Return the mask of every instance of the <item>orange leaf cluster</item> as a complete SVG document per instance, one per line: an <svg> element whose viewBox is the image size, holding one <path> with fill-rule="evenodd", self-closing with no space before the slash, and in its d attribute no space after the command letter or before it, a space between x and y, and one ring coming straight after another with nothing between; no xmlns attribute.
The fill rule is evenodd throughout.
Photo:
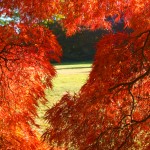
<svg viewBox="0 0 150 150"><path fill-rule="evenodd" d="M36 133L32 130L31 125L37 126L34 121L34 120L37 115L37 111L38 101L46 102L44 89L52 87L51 79L55 76L56 73L54 67L50 64L50 60L54 60L59 61L59 57L61 56L61 48L57 42L56 38L51 31L44 27L36 25L32 25L28 26L23 24L18 24L17 27L19 30L19 32L16 31L13 26L0 26L1 33L0 48L0 129L1 127L0 134L1 139L0 146L4 149L28 149L35 149L39 147L41 143L37 137Z"/></svg>
<svg viewBox="0 0 150 150"><path fill-rule="evenodd" d="M150 125L150 22L149 18L150 14L150 5L149 1L134 0L124 1L102 1L96 0L90 3L86 1L76 7L75 2L72 0L71 5L69 2L64 4L71 8L68 13L74 19L73 23L78 26L86 25L90 28L92 28L92 24L90 18L94 26L98 24L97 20L96 14L102 19L102 15L106 16L123 13L125 16L125 20L133 31L132 33L127 33L125 32L113 34L109 34L103 37L97 44L97 51L90 75L87 82L76 95L72 96L69 94L64 95L60 101L52 108L48 110L45 116L46 120L49 122L50 126L43 135L43 138L51 143L61 145L65 145L68 149L93 150L114 149L112 150L123 149L139 149L148 150L150 147L149 140L150 142L150 133L149 129ZM64 23L68 30L69 34L72 34L72 30L68 28L73 24L69 22L67 16ZM75 16L82 17L82 21L75 23L77 19ZM104 28L106 23L98 19ZM87 11L82 11L81 7L85 7ZM85 17L90 17L86 20L90 21L85 23ZM114 21L118 22L119 18Z"/></svg>
<svg viewBox="0 0 150 150"><path fill-rule="evenodd" d="M149 58L150 53L145 55L146 51L150 50L146 48L150 44L148 41L143 49L137 46L137 42L138 38L124 33L117 33L119 34L106 35L97 45L97 52L91 73L87 82L81 89L78 95L73 97L68 94L63 96L58 104L46 112L46 120L49 122L50 126L42 137L51 143L64 144L70 149L72 148L77 149L87 149L91 150L96 149L124 149L140 147L145 150L149 149L149 145L148 140L150 140L149 132L150 116L150 94L149 90L150 84L149 77L150 73ZM145 39L149 36L150 38L150 31L147 31Z"/></svg>
<svg viewBox="0 0 150 150"><path fill-rule="evenodd" d="M41 25L41 21L52 19L55 15L60 14L65 17L59 21L67 31L67 35L71 35L76 32L86 28L94 30L100 27L107 29L111 29L111 23L106 21L106 17L118 16L113 20L115 24L119 22L122 14L124 15L125 29L128 25L133 31L131 34L125 33L110 34L104 37L97 45L97 52L91 73L87 82L81 89L79 93L73 96L68 94L63 96L59 103L53 108L47 111L46 118L50 126L42 137L50 142L54 147L50 147L52 150L57 145L71 149L92 149L132 149L141 148L146 150L150 147L149 143L150 137L149 129L150 121L150 90L149 92L150 83L149 79L150 75L150 4L149 0L83 0L26 0L1 0L0 17L7 19L11 19L10 23L0 27L0 130L0 149L49 149L41 143L32 129L30 125L36 125L34 119L37 114L36 109L38 99L39 101L46 102L44 90L48 87L52 87L51 80L55 74L55 70L48 60L58 60L61 55L61 49L54 35L48 29Z"/></svg>

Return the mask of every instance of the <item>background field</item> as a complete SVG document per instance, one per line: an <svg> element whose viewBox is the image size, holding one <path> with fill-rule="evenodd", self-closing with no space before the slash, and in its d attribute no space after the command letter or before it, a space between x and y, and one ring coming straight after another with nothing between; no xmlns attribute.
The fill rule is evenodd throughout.
<svg viewBox="0 0 150 150"><path fill-rule="evenodd" d="M54 64L55 67L57 71L57 75L53 80L53 89L47 89L46 92L46 97L48 100L47 104L45 105L39 104L38 113L39 117L36 120L37 123L41 126L39 130L41 133L45 129L47 125L46 122L44 122L43 118L46 110L51 107L57 102L58 102L63 95L67 92L69 92L73 94L74 92L78 92L80 89L83 84L84 86L84 84L88 78L89 73L91 69L91 66L92 62L81 62L77 63L70 63Z"/></svg>

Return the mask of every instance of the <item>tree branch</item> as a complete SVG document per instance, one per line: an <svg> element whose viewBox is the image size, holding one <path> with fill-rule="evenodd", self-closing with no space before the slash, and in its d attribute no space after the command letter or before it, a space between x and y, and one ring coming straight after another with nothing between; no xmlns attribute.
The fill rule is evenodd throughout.
<svg viewBox="0 0 150 150"><path fill-rule="evenodd" d="M117 88L123 86L131 86L139 80L144 78L144 77L149 75L150 73L150 68L148 68L148 70L143 74L139 76L135 79L132 81L118 84L108 89L110 92L111 92Z"/></svg>

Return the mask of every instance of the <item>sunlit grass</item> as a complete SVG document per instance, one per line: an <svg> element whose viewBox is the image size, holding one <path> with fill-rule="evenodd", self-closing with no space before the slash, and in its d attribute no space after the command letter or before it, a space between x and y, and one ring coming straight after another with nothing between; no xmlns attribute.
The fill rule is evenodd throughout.
<svg viewBox="0 0 150 150"><path fill-rule="evenodd" d="M89 72L91 69L91 62L82 62L80 63L71 63L55 64L56 69L57 71L57 75L53 80L53 89L48 89L44 92L46 92L46 97L48 100L47 104L45 105L39 104L38 112L39 118L36 119L36 121L40 126L40 127L39 131L42 132L44 131L47 126L47 125L43 118L46 110L49 108L51 108L54 104L60 100L63 95L67 92L69 92L73 94L74 92L78 92L82 86L86 81L88 78Z"/></svg>
<svg viewBox="0 0 150 150"><path fill-rule="evenodd" d="M51 106L55 103L61 98L64 93L68 92L72 93L77 92L80 88L85 82L87 78L87 74L68 74L62 75L64 74L60 74L54 79L53 84L54 82L54 86L52 90L47 90L46 93L47 96L46 96L48 100L49 100L48 105Z"/></svg>

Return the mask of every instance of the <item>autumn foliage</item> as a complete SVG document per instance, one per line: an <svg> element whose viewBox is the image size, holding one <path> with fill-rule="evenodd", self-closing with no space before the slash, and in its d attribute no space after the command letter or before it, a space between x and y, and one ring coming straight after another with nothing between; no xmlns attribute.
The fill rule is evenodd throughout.
<svg viewBox="0 0 150 150"><path fill-rule="evenodd" d="M73 96L65 95L56 106L47 111L46 118L49 122L51 126L43 136L51 142L55 142L59 144L65 144L69 147L73 147L76 149L120 149L137 148L148 149L149 145L149 117L150 119L149 112L150 107L149 102L149 86L150 88L149 76L150 70L148 60L149 54L145 47L144 57L142 54L142 49L132 49L131 45L137 43L136 39L131 39L129 35L122 33L114 35L108 35L101 40L97 45L98 49L92 71L86 84L83 86L78 95ZM110 44L105 45L109 38L111 39ZM146 39L149 33L145 33Z"/></svg>
<svg viewBox="0 0 150 150"><path fill-rule="evenodd" d="M150 23L148 19L150 15L149 11L150 9L148 1L128 1L128 3L123 3L123 1L110 1L110 8L107 12L104 7L97 10L98 4L92 6L88 3L91 9L97 11L90 11L89 15L96 13L100 18L103 13L108 16L109 12L112 17L117 13L118 14L113 21L115 25L123 18L125 23L123 32L111 33L103 37L97 44L97 51L90 75L86 83L76 95L72 96L69 94L64 95L60 101L52 108L48 110L45 116L46 120L49 122L50 126L44 134L43 138L51 143L59 145L64 145L69 149L92 150L107 150L111 149L115 150L120 149L142 149L148 150L150 147L149 140L150 142L150 134L149 130L150 124L150 83L149 79L150 73ZM92 28L92 24L97 25L97 20L93 17L93 24L89 22L90 24L89 28ZM133 32L128 32L124 29L128 27L131 28ZM82 11L80 7L76 7L79 12ZM103 26L104 28L110 25L105 23ZM95 1L92 3L100 3L100 1ZM104 5L108 5L105 1ZM98 19L101 24L102 22ZM83 17L84 15L79 17Z"/></svg>
<svg viewBox="0 0 150 150"><path fill-rule="evenodd" d="M139 149L148 150L150 147L149 140L150 142L150 83L149 79L150 75L150 4L149 0L117 0L78 0L56 0L52 1L46 0L38 1L40 0L1 0L0 16L6 16L6 18L15 18L18 14L18 20L14 19L4 26L0 26L0 149L30 150L35 149L54 149L54 147L64 147L68 149L92 150L127 149ZM97 44L97 51L90 75L86 83L76 95L72 96L69 93L63 96L60 102L46 112L45 118L50 125L43 135L44 141L48 142L50 147L41 141L38 134L30 127L36 125L34 120L37 115L36 108L38 105L38 101L46 102L44 90L52 86L51 80L55 75L55 70L48 60L54 60L58 61L61 54L61 48L52 32L42 25L43 20L49 20L58 14L64 16L60 21L63 26L67 31L67 35L71 35L76 32L86 28L94 30L100 27L108 29L111 33L102 38ZM123 18L124 24L122 32L111 32L113 25L119 24ZM114 15L113 23L105 19L109 17L113 18ZM126 28L132 29L132 32L127 32Z"/></svg>
<svg viewBox="0 0 150 150"><path fill-rule="evenodd" d="M13 21L8 24L4 26L0 26L0 130L0 149L28 150L33 149L49 149L39 140L41 135L32 129L31 126L37 126L34 120L37 115L38 101L46 102L44 90L52 87L51 79L52 79L56 72L52 65L50 64L50 60L54 60L59 61L59 57L61 56L61 49L55 37L52 32L43 26L33 23L28 23L26 15L24 20L24 18L18 22ZM3 8L1 14L1 16L5 12L7 17L12 15L8 14L14 12L9 8L18 4L18 6L14 6L14 8L20 7L19 2L13 3L14 1L2 1ZM20 5L22 3L20 0ZM20 12L21 16L23 14ZM23 8L25 9L25 5ZM25 12L25 10L21 10Z"/></svg>

